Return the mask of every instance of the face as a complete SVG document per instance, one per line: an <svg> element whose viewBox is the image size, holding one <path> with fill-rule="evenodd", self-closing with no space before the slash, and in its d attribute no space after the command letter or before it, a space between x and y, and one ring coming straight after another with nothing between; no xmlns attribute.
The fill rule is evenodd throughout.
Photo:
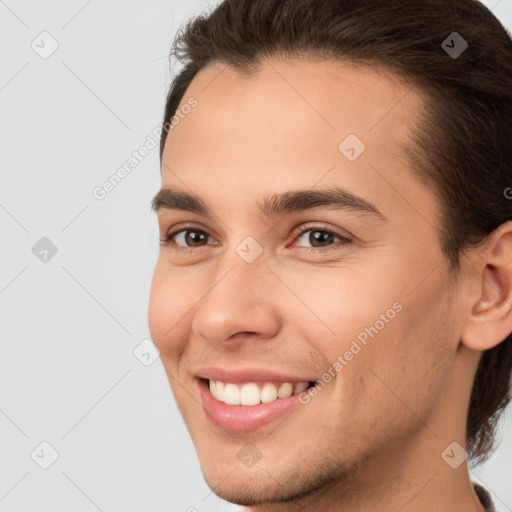
<svg viewBox="0 0 512 512"><path fill-rule="evenodd" d="M317 493L341 492L350 480L370 478L376 467L381 471L404 453L425 457L432 437L423 424L434 425L442 407L447 415L454 406L446 392L456 357L460 313L454 280L438 238L439 206L434 192L417 179L403 151L421 103L420 96L397 77L383 71L324 61L274 60L265 62L257 74L246 78L225 65L214 65L198 73L181 102L182 115L170 131L163 156L162 189L156 202L162 243L152 282L148 322L180 411L194 443L207 482L222 498L245 505L294 500Z"/></svg>

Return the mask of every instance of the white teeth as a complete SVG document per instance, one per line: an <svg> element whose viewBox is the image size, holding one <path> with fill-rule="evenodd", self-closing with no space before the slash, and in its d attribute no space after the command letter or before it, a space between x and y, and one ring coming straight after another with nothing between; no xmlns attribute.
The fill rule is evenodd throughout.
<svg viewBox="0 0 512 512"><path fill-rule="evenodd" d="M209 388L210 392L214 398L218 398L218 396L216 392L216 387L217 383L218 382L211 380L209 382Z"/></svg>
<svg viewBox="0 0 512 512"><path fill-rule="evenodd" d="M227 383L224 389L223 398L219 394L217 399L223 401L229 405L240 405L240 390L236 384Z"/></svg>
<svg viewBox="0 0 512 512"><path fill-rule="evenodd" d="M278 395L278 398L285 398L290 397L293 393L293 385L290 383L283 383L279 388L277 395Z"/></svg>
<svg viewBox="0 0 512 512"><path fill-rule="evenodd" d="M240 394L241 396L240 403L247 406L260 404L260 392L259 388L256 384L250 383L242 386Z"/></svg>
<svg viewBox="0 0 512 512"><path fill-rule="evenodd" d="M219 396L220 397L224 397L225 385L225 383L221 381L216 381L216 384L215 389L216 395L214 395L214 397L220 400Z"/></svg>
<svg viewBox="0 0 512 512"><path fill-rule="evenodd" d="M267 382L262 385L252 382L242 384L226 383L222 381L217 381L209 380L209 387L210 392L214 398L229 405L239 405L252 406L261 403L269 403L281 398L287 398L293 395L301 392L308 388L309 382L304 381L295 383L286 382L279 385L279 388L273 382Z"/></svg>
<svg viewBox="0 0 512 512"><path fill-rule="evenodd" d="M300 382L295 385L293 394L298 394L305 390L307 388L309 384L306 382Z"/></svg>
<svg viewBox="0 0 512 512"><path fill-rule="evenodd" d="M265 383L261 390L261 402L264 403L268 403L276 400L277 398L277 390L275 385L271 383Z"/></svg>

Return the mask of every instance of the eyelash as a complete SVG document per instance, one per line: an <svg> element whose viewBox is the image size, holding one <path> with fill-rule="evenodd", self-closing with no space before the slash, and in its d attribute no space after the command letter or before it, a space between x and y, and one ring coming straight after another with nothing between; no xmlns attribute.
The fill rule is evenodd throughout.
<svg viewBox="0 0 512 512"><path fill-rule="evenodd" d="M294 240L301 237L305 233L312 231L317 231L333 235L339 238L341 244L345 245L353 241L341 233L334 229L321 226L304 226L296 230L292 234ZM206 234L206 235L211 236L205 231L194 226L187 226L168 234L166 238L160 238L160 245L165 246L172 244L176 246L177 250L188 253L193 252L205 246L195 247L185 247L179 246L171 240L177 235L185 231L194 231ZM307 253L314 252L325 252L333 249L333 245L319 248L311 247L299 247L299 249Z"/></svg>

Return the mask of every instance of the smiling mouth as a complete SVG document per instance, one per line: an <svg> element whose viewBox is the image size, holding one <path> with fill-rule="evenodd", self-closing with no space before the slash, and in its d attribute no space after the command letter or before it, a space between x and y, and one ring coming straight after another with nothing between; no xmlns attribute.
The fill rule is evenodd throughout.
<svg viewBox="0 0 512 512"><path fill-rule="evenodd" d="M314 386L315 382L302 381L293 383L291 382L261 382L231 383L218 380L206 379L202 379L210 393L215 399L228 405L235 405L252 406L269 403L296 395L301 393L309 388Z"/></svg>

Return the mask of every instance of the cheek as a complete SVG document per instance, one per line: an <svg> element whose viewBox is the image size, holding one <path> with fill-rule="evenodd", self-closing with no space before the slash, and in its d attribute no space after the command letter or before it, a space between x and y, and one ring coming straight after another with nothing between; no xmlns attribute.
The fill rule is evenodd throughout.
<svg viewBox="0 0 512 512"><path fill-rule="evenodd" d="M381 336L400 318L402 306L400 302L401 292L399 282L384 281L375 268L368 268L356 272L350 268L339 266L335 268L318 268L308 272L307 280L302 273L288 273L283 278L304 304L297 310L300 314L295 313L294 323L300 322L304 339L314 344L314 348L321 351L326 363L332 364L336 359L350 349L353 341L358 340L364 347L364 342ZM284 316L290 314L292 308L283 311ZM292 305L292 298L288 303Z"/></svg>
<svg viewBox="0 0 512 512"><path fill-rule="evenodd" d="M178 364L186 346L187 334L185 322L179 320L186 320L186 312L189 308L185 299L186 287L173 273L166 271L162 264L157 264L152 280L148 310L148 324L152 340L160 352L160 358L166 373L169 384L176 404L182 416L189 417L181 386L177 382L179 375Z"/></svg>
<svg viewBox="0 0 512 512"><path fill-rule="evenodd" d="M304 338L314 345L314 350L319 351L326 366L324 370L337 375L334 385L329 385L343 403L348 400L352 411L359 409L360 418L375 421L388 410L406 421L414 419L403 402L413 408L417 405L427 413L437 399L448 376L453 359L455 332L449 325L453 302L447 285L449 278L440 271L411 292L418 275L388 268L385 273L374 267L357 273L347 269L322 269L308 274L308 279L289 273L286 281L307 306L297 318Z"/></svg>
<svg viewBox="0 0 512 512"><path fill-rule="evenodd" d="M182 348L179 340L186 339L186 314L190 308L187 291L187 285L176 273L167 271L161 263L157 263L152 280L148 309L148 324L152 340L161 352L162 360L165 353L166 358Z"/></svg>
<svg viewBox="0 0 512 512"><path fill-rule="evenodd" d="M408 296L403 294L398 298L402 308L376 335L367 337L367 344L362 349L344 369L337 385L339 396L349 396L355 415L363 420L363 424L369 421L382 426L387 422L392 428L397 423L421 426L416 417L427 418L442 396L450 376L455 356L454 330L446 327L452 309L449 292L443 292L442 282L433 281Z"/></svg>

